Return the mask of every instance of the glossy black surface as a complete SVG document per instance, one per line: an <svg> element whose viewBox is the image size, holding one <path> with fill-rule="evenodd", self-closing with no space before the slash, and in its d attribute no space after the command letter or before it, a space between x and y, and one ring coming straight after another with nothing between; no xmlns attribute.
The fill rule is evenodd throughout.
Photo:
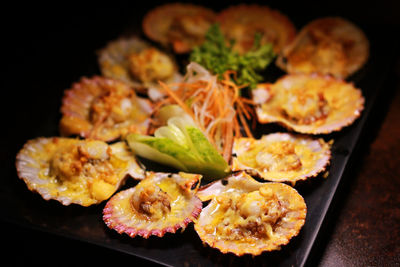
<svg viewBox="0 0 400 267"><path fill-rule="evenodd" d="M357 143L370 114L373 110L374 103L386 76L395 44L391 42L385 42L387 35L378 28L375 23L364 18L360 15L352 17L352 13L346 10L324 8L321 4L320 11L305 10L300 14L296 6L274 5L291 17L298 29L311 19L327 15L341 15L354 21L364 29L371 42L371 56L366 66L349 79L362 89L366 100L365 109L361 118L351 126L335 134L324 136L326 140L334 139L333 154L328 178L319 177L296 185L296 188L306 201L308 209L306 222L299 235L280 251L269 253L256 257L246 256L239 258L232 255L223 255L217 250L204 246L191 225L183 233L169 234L162 238L152 237L148 239L136 238L132 239L108 229L102 221L101 214L104 204L87 208L76 206L65 207L54 201L45 201L39 195L31 193L17 176L15 169L15 155L26 141L41 136L58 136L59 110L63 91L83 76L99 75L95 51L122 34L140 29L141 15L159 1L140 6L131 5L128 10L124 5L87 7L76 8L69 6L55 8L49 13L36 6L33 13L28 9L16 14L16 18L25 22L22 28L13 24L8 30L7 69L2 78L2 88L6 95L3 99L2 111L5 121L2 128L4 136L1 140L1 151L2 177L0 189L0 201L3 205L0 218L10 229L13 224L19 225L14 229L32 229L46 232L52 235L61 236L59 240L77 240L104 248L171 266L269 265L276 266L300 266L305 263L341 178L352 179L343 175L346 168L351 168L350 159L354 154ZM275 126L259 126L256 134L260 135L284 129ZM272 68L272 80L282 74L278 69ZM40 238L39 234L26 234L30 238ZM128 182L125 188L133 184ZM217 9L224 5L219 3ZM11 104L11 108L4 105Z"/></svg>

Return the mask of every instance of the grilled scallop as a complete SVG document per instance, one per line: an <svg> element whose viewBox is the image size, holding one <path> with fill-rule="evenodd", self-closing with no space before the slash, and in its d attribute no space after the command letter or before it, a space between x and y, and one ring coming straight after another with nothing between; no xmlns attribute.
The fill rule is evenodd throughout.
<svg viewBox="0 0 400 267"><path fill-rule="evenodd" d="M354 87L354 85L327 75L324 76L316 74L291 74L281 78L273 84L260 84L257 88L252 91L253 99L257 106L256 111L259 123L279 123L288 128L299 133L312 134L327 134L332 132L341 130L342 128L351 124L360 116L364 106L364 99L360 90Z"/></svg>
<svg viewBox="0 0 400 267"><path fill-rule="evenodd" d="M190 52L194 46L200 45L204 40L205 35L208 29L215 21L216 13L210 9L198 5L178 3L170 3L155 8L149 11L145 16L142 24L143 30L147 37L166 46L172 46L174 52L180 54Z"/></svg>
<svg viewBox="0 0 400 267"><path fill-rule="evenodd" d="M105 141L112 141L122 137L131 132L146 134L149 124L152 107L150 102L137 96L134 90L124 82L98 76L91 78L82 78L80 82L74 84L71 89L65 91L62 101L61 111L63 115L60 124L60 131L63 136L78 135L82 137Z"/></svg>
<svg viewBox="0 0 400 267"><path fill-rule="evenodd" d="M17 156L16 166L19 178L23 179L26 184L31 191L36 191L46 200L53 199L59 201L64 205L68 205L72 203L85 206L99 203L109 198L120 186L124 182L127 175L140 179L144 178L144 172L137 163L129 149L125 143L121 142L110 145L101 141L53 137L51 138L39 138L28 141L20 151Z"/></svg>
<svg viewBox="0 0 400 267"><path fill-rule="evenodd" d="M138 91L147 93L148 89L159 89L158 80L168 83L178 81L182 78L178 71L178 67L173 57L156 48L143 40L136 37L129 38L122 38L111 42L104 48L98 52L98 59L102 74L106 77L120 80L132 86Z"/></svg>
<svg viewBox="0 0 400 267"><path fill-rule="evenodd" d="M351 22L345 19L338 17L327 17L318 19L311 22L302 29L292 43L283 50L281 55L277 58L277 65L289 73L313 73L330 74L339 78L345 78L352 74L362 67L369 57L369 42L363 31Z"/></svg>
<svg viewBox="0 0 400 267"><path fill-rule="evenodd" d="M261 44L272 43L275 53L278 53L295 38L296 30L292 22L283 14L266 6L252 5L241 4L241 5L232 6L220 12L217 19L225 36L231 40L235 40L234 49L240 53L245 53L253 47L255 35L257 34L261 34Z"/></svg>
<svg viewBox="0 0 400 267"><path fill-rule="evenodd" d="M196 197L192 188L194 184L199 182L201 175L183 173L175 174L149 172L144 180L134 187L120 192L111 198L106 205L103 211L103 219L108 227L115 230L119 233L124 233L132 237L138 235L147 238L152 235L162 237L166 232L175 233L179 228L184 228L200 214L202 207L201 200Z"/></svg>
<svg viewBox="0 0 400 267"><path fill-rule="evenodd" d="M330 157L330 146L322 139L313 139L307 136L295 135L288 133L273 133L275 134L264 135L261 139L257 140L253 138L236 138L233 147L233 154L232 171L247 170L264 179L269 181L294 183L297 181L316 176L325 169L329 163Z"/></svg>
<svg viewBox="0 0 400 267"><path fill-rule="evenodd" d="M211 199L210 203L203 209L195 225L195 229L201 239L210 246L218 249L223 253L232 253L238 256L246 254L258 255L265 251L279 250L282 245L286 245L292 237L296 236L304 224L307 210L304 200L293 187L280 183L258 183L244 172L240 172L227 179L226 186L220 180L198 191L198 196L204 201Z"/></svg>

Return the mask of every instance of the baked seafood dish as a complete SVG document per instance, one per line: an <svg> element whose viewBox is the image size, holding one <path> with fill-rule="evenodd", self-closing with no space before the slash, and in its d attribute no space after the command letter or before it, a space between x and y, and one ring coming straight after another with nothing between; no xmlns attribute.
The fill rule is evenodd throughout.
<svg viewBox="0 0 400 267"><path fill-rule="evenodd" d="M29 190L37 192L46 200L54 199L60 202L64 205L75 204L86 206L99 203L109 198L122 184L128 175L140 179L144 178L144 172L135 160L131 152L125 143L121 142L110 145L104 142L96 140L84 140L54 137L48 138L41 137L28 141L19 152L16 159L16 168L19 176L26 184Z"/></svg>
<svg viewBox="0 0 400 267"><path fill-rule="evenodd" d="M337 17L327 17L314 20L305 26L298 34L293 42L283 50L276 62L278 66L289 73L310 73L317 72L323 74L330 74L336 77L345 78L349 76L361 68L367 60L369 56L369 42L362 30L351 22L343 18Z"/></svg>
<svg viewBox="0 0 400 267"><path fill-rule="evenodd" d="M192 187L201 180L201 175L182 173L176 174L148 172L145 179L141 181L136 186L120 192L111 198L107 203L103 211L103 220L109 228L113 229L119 233L125 233L131 237L140 236L147 238L152 235L162 237L166 232L174 233L179 229L184 228L200 214L202 207L202 202L195 194L196 189Z"/></svg>
<svg viewBox="0 0 400 267"><path fill-rule="evenodd" d="M214 248L218 249L223 253L232 253L238 256L246 254L258 255L265 251L279 250L282 245L287 244L291 238L297 235L304 224L307 210L304 200L294 188L282 183L259 183L243 172L239 172L228 178L225 186L220 180L198 191L198 196L204 201L211 199L210 203L203 209L195 225L195 229L202 241Z"/></svg>
<svg viewBox="0 0 400 267"><path fill-rule="evenodd" d="M105 47L98 52L98 60L102 74L106 77L120 80L134 87L138 91L147 93L148 89L158 89L159 86L158 81L162 81L167 83L180 81L182 78L178 71L178 67L173 57L137 37L129 37L116 40L111 42Z"/></svg>
<svg viewBox="0 0 400 267"><path fill-rule="evenodd" d="M247 138L236 138L233 146L232 171L246 170L255 175L269 181L282 182L289 182L293 184L297 181L304 180L316 176L323 171L329 163L331 153L329 144L322 139L314 139L307 136L290 134L291 133L273 133L261 137L261 139Z"/></svg>
<svg viewBox="0 0 400 267"><path fill-rule="evenodd" d="M351 124L360 116L364 106L364 98L360 90L354 87L354 85L343 80L335 78L329 75L309 74L291 74L282 77L272 84L260 84L257 88L252 91L253 100L256 104L256 110L257 118L260 123L279 123L287 128L299 133L312 134L327 134L332 132L341 130L342 128Z"/></svg>
<svg viewBox="0 0 400 267"><path fill-rule="evenodd" d="M197 5L180 3L171 3L162 5L151 10L144 17L142 25L143 31L147 37L165 46L172 47L173 51L178 54L187 53L191 51L193 47L201 44L204 40L205 34L209 28L215 21L216 15L214 11L208 8Z"/></svg>
<svg viewBox="0 0 400 267"><path fill-rule="evenodd" d="M287 16L276 10L271 9L266 6L241 4L241 5L232 6L221 11L218 15L217 20L220 25L225 37L231 40L235 40L234 50L240 53L244 53L248 51L253 47L255 35L260 33L261 39L260 44L272 43L275 53L278 53L293 40L296 34L296 30L293 24Z"/></svg>
<svg viewBox="0 0 400 267"><path fill-rule="evenodd" d="M177 252L194 245L188 252L204 262L216 262L213 253L219 253L217 262L269 261L270 257L277 263L306 261L305 254L299 255L303 245L313 245L309 234L315 235L320 229L312 224L321 221L326 214L313 211L328 207L336 189L329 186L341 180L341 172L336 172L337 166L328 170L332 154L340 153L340 133L331 134L351 125L360 128L366 120L357 121L364 109L363 91L346 79L355 81L371 70L366 68L353 76L367 62L369 55L369 42L362 30L351 22L339 17L325 17L311 21L298 32L291 19L279 11L262 4L240 4L222 7L219 13L209 8L189 3L163 3L148 11L139 25L133 25L115 39L108 41L96 51L98 74L78 80L65 90L60 105L59 137L40 137L27 141L16 157L17 175L42 204L51 202L67 210L92 206L91 212L102 210L97 216L79 214L88 225L99 219L107 231L99 234L116 234L113 245L134 243L131 252L145 255L155 249L159 253ZM347 137L360 130L349 127L342 132ZM308 208L310 225L303 229ZM333 138L338 139L337 148L332 150ZM347 158L334 163L346 166ZM164 264L187 259L186 255ZM269 123L285 127L263 127ZM269 66L274 61L281 70ZM314 192L321 198L315 202ZM140 248L140 240L147 244ZM355 143L356 137L347 141Z"/></svg>
<svg viewBox="0 0 400 267"><path fill-rule="evenodd" d="M152 111L152 106L149 100L138 97L133 89L124 82L99 76L89 78L83 78L78 82L73 84L72 88L65 91L63 96L61 109L62 117L60 123L60 131L63 136L79 135L84 138L88 138L105 141L112 141L122 137L131 132L140 133L146 133L149 123L149 118Z"/></svg>

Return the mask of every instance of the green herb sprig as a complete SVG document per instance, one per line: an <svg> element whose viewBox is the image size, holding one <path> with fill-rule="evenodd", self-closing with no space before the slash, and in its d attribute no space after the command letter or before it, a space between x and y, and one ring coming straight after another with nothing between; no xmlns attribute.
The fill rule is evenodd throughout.
<svg viewBox="0 0 400 267"><path fill-rule="evenodd" d="M258 83L263 81L263 78L259 72L265 69L271 62L274 59L275 55L271 44L260 45L261 35L256 33L253 47L247 52L242 55L235 51L233 51L234 40L226 41L222 33L218 24L214 24L209 29L206 34L204 43L200 46L194 48L190 56L190 60L200 64L214 74L218 74L221 79L222 74L228 70L234 70L237 74L237 79L233 81L239 85L247 85L251 88L255 88Z"/></svg>

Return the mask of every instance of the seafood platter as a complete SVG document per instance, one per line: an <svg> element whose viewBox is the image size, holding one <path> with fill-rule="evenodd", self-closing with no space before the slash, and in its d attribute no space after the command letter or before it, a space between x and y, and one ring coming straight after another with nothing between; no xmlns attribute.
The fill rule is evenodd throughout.
<svg viewBox="0 0 400 267"><path fill-rule="evenodd" d="M183 3L165 3L147 10L133 32L128 30L95 51L97 71L70 82L59 99L57 123L51 126L53 135L46 135L49 131L38 132L22 145L14 160L20 189L26 197L18 201L32 198L34 205L20 217L50 232L95 244L167 265L197 266L240 264L304 265L360 136L377 94L374 90L379 84L365 81L374 60L370 40L362 28L351 20L338 16L316 17L297 26L286 13L262 4L236 4L217 10L202 5Z"/></svg>

